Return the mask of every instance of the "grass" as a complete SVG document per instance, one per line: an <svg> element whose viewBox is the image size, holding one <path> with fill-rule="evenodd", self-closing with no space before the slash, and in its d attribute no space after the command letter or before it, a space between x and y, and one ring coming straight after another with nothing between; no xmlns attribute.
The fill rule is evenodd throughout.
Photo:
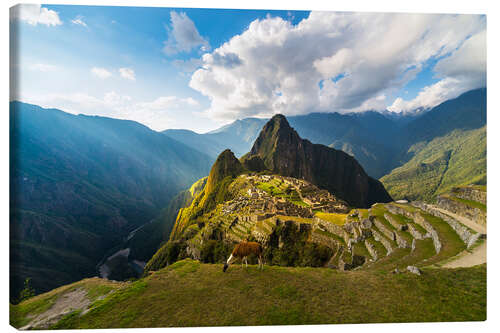
<svg viewBox="0 0 500 333"><path fill-rule="evenodd" d="M429 265L439 263L447 258L452 257L456 255L466 249L466 246L456 233L446 222L441 219L426 213L422 213L422 215L434 228L438 234L441 242L442 246L440 253L435 255L425 262Z"/></svg>
<svg viewBox="0 0 500 333"><path fill-rule="evenodd" d="M313 219L294 216L276 215L277 218L283 221L291 220L296 222L303 223L311 224L313 221L311 220Z"/></svg>
<svg viewBox="0 0 500 333"><path fill-rule="evenodd" d="M337 225L342 226L346 223L346 220L347 214L331 213L317 212L315 215L319 218L326 221L333 223Z"/></svg>
<svg viewBox="0 0 500 333"><path fill-rule="evenodd" d="M168 267L115 292L103 300L95 302L92 310L81 316L77 313L66 316L54 328L97 328L140 327L266 325L401 322L440 321L474 321L486 319L486 265L460 269L424 269L421 277L407 273L402 274L378 273L363 271L341 272L324 268L296 268L272 266L265 266L262 272L252 265L247 270L239 265L231 266L227 273L222 273L222 265L202 264L192 260L184 260Z"/></svg>
<svg viewBox="0 0 500 333"><path fill-rule="evenodd" d="M360 218L365 219L369 217L369 209L356 209L360 212L359 213Z"/></svg>
<svg viewBox="0 0 500 333"><path fill-rule="evenodd" d="M82 288L87 291L87 296L91 302L96 301L99 297L107 294L111 291L123 287L126 283L111 282L111 281L95 278L91 278L89 279L85 279L75 283L63 286L46 293L38 295L19 304L10 306L10 324L17 328L22 327L29 323L31 317L41 314L50 309L55 303L60 296L77 289Z"/></svg>

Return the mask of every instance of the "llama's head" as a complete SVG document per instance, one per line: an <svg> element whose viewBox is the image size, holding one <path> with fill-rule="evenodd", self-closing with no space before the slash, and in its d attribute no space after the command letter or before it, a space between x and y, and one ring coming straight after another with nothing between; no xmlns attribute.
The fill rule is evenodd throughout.
<svg viewBox="0 0 500 333"><path fill-rule="evenodd" d="M229 266L226 262L223 267L223 272L227 272L226 271Z"/></svg>

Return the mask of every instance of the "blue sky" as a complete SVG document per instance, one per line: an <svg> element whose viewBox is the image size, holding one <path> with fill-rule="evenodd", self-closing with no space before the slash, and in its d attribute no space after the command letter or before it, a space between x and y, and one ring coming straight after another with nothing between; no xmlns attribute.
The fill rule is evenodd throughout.
<svg viewBox="0 0 500 333"><path fill-rule="evenodd" d="M267 117L275 113L291 115L313 112L358 112L368 110L408 111L420 107L430 107L467 90L484 86L486 78L485 16L474 15L366 14L323 12L170 8L25 5L11 11L11 28L16 37L11 44L12 61L11 69L17 77L19 89L11 94L11 98L75 113L93 114L138 121L156 130L171 128L186 128L201 132L211 130L236 119L252 116Z"/></svg>

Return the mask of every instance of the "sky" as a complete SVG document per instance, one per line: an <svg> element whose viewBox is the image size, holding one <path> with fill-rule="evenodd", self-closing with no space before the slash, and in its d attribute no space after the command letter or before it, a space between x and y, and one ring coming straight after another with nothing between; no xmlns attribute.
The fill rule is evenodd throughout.
<svg viewBox="0 0 500 333"><path fill-rule="evenodd" d="M76 6L62 5L20 5L11 9L11 99L59 109L67 112L134 120L158 131L170 128L185 128L201 133L213 130L234 120L249 117L268 117L274 114L296 115L314 112L359 112L370 110L402 112L431 107L469 90L486 86L486 17L482 15L367 13L169 8Z"/></svg>

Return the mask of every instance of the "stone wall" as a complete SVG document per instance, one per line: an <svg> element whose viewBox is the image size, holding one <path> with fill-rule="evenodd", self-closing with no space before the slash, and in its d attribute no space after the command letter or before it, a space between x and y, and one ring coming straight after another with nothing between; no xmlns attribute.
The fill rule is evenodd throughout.
<svg viewBox="0 0 500 333"><path fill-rule="evenodd" d="M387 251L387 256L389 256L393 251L392 247L389 241L379 233L377 231L373 230L372 229L373 236L375 240L376 241L380 242L384 246Z"/></svg>
<svg viewBox="0 0 500 333"><path fill-rule="evenodd" d="M428 233L422 237L426 238L432 238L436 253L440 252L442 245L440 241L437 233L430 223L418 212L413 213L405 209L395 205L387 204L385 206L390 213L395 214L402 215L414 220L414 222L418 224L424 228Z"/></svg>
<svg viewBox="0 0 500 333"><path fill-rule="evenodd" d="M399 248L408 248L408 244L404 238L396 231L397 232L394 232L396 242Z"/></svg>
<svg viewBox="0 0 500 333"><path fill-rule="evenodd" d="M340 237L345 239L346 233L344 229L342 227L328 221L323 220L317 217L313 217L313 223L314 223L320 227L320 228Z"/></svg>
<svg viewBox="0 0 500 333"><path fill-rule="evenodd" d="M484 191L479 190L472 187L458 187L452 189L451 192L456 196L463 199L470 200L482 203L482 204L486 205L487 195L488 194Z"/></svg>
<svg viewBox="0 0 500 333"><path fill-rule="evenodd" d="M411 224L408 224L408 230L410 234L411 234L414 239L423 239L423 235Z"/></svg>
<svg viewBox="0 0 500 333"><path fill-rule="evenodd" d="M378 228L380 232L386 236L388 238L393 241L397 240L396 239L395 233L384 225L379 219L375 218L374 221L374 225Z"/></svg>
<svg viewBox="0 0 500 333"><path fill-rule="evenodd" d="M395 229L400 231L404 231L408 229L408 227L406 224L402 224L397 221L394 217L389 214L386 213L385 212L384 217Z"/></svg>
<svg viewBox="0 0 500 333"><path fill-rule="evenodd" d="M427 234L423 236L425 238L429 237L432 238L435 249L437 254L440 252L442 245L440 241L437 233L430 223L418 212L414 214L414 221L421 226L427 231Z"/></svg>
<svg viewBox="0 0 500 333"><path fill-rule="evenodd" d="M472 246L475 242L470 242L474 234L470 229L466 227L456 220L449 215L445 214L429 205L425 203L416 201L417 202L412 202L412 205L425 211L443 220L449 224L451 228L455 231L460 238L468 247Z"/></svg>
<svg viewBox="0 0 500 333"><path fill-rule="evenodd" d="M442 208L458 215L463 216L479 224L486 225L487 213L478 208L469 206L465 204L456 201L443 196L438 196L437 201L437 205Z"/></svg>
<svg viewBox="0 0 500 333"><path fill-rule="evenodd" d="M375 249L373 244L367 240L365 240L365 246L368 251L372 257L372 258L375 262L378 258L378 255L376 249Z"/></svg>
<svg viewBox="0 0 500 333"><path fill-rule="evenodd" d="M402 215L404 216L412 219L413 218L413 214L405 209L395 205L387 204L386 203L385 207L390 213L398 215Z"/></svg>
<svg viewBox="0 0 500 333"><path fill-rule="evenodd" d="M311 242L324 245L330 248L335 250L335 249L339 248L339 246L338 242L334 239L330 237L320 234L316 232L312 232L311 235Z"/></svg>

